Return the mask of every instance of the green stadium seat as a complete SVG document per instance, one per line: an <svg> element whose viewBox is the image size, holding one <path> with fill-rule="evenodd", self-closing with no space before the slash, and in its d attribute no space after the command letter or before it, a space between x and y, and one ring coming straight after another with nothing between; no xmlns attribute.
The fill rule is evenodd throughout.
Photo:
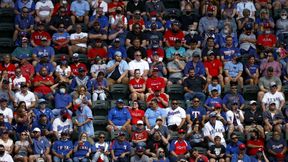
<svg viewBox="0 0 288 162"><path fill-rule="evenodd" d="M106 116L94 116L93 119L93 124L96 125L107 125L108 120Z"/></svg>
<svg viewBox="0 0 288 162"><path fill-rule="evenodd" d="M93 102L93 110L92 108L93 115L102 115L107 116L108 114L108 109L110 109L108 101L97 100L96 102Z"/></svg>
<svg viewBox="0 0 288 162"><path fill-rule="evenodd" d="M85 64L86 64L90 63L88 62L88 58L87 55L83 54L79 54L79 61Z"/></svg>
<svg viewBox="0 0 288 162"><path fill-rule="evenodd" d="M124 84L115 84L113 85L112 85L110 90L110 94L112 98L112 99L116 99L120 98L124 99L128 99L128 95L129 91L128 89L128 85Z"/></svg>
<svg viewBox="0 0 288 162"><path fill-rule="evenodd" d="M4 37L0 38L0 47L13 47L13 42L12 38L2 38Z"/></svg>
<svg viewBox="0 0 288 162"><path fill-rule="evenodd" d="M207 149L202 147L194 147L193 149L199 150L197 151L201 154L207 155Z"/></svg>
<svg viewBox="0 0 288 162"><path fill-rule="evenodd" d="M184 88L183 85L174 84L166 87L166 92L169 96L170 99L184 100L183 99Z"/></svg>
<svg viewBox="0 0 288 162"><path fill-rule="evenodd" d="M14 25L14 13L13 9L2 9L4 8L0 9L0 22L13 23Z"/></svg>
<svg viewBox="0 0 288 162"><path fill-rule="evenodd" d="M244 99L249 101L252 100L257 100L257 94L259 90L258 86L254 85L244 85L243 90L243 95Z"/></svg>
<svg viewBox="0 0 288 162"><path fill-rule="evenodd" d="M283 92L286 99L288 98L288 85L284 85L283 87L282 85L282 92Z"/></svg>
<svg viewBox="0 0 288 162"><path fill-rule="evenodd" d="M242 133L238 131L234 131L234 133L238 136L238 140L244 143L246 142L246 139L244 133Z"/></svg>

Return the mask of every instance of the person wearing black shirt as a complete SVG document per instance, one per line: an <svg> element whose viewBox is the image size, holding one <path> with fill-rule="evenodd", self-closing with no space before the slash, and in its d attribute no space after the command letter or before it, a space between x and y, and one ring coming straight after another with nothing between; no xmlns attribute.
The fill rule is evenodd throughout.
<svg viewBox="0 0 288 162"><path fill-rule="evenodd" d="M262 124L263 126L263 113L261 111L257 110L257 102L253 100L251 102L250 100L249 109L245 112L244 116L245 132L250 132L250 130L257 126L259 128L263 129Z"/></svg>
<svg viewBox="0 0 288 162"><path fill-rule="evenodd" d="M49 29L53 31L53 32L57 32L58 30L58 28L57 28L60 24L64 24L64 29L67 33L68 32L72 30L72 24L71 17L67 15L67 11L66 11L65 7L61 6L58 12L58 16L53 16L51 21L50 24Z"/></svg>
<svg viewBox="0 0 288 162"><path fill-rule="evenodd" d="M141 40L139 38L135 38L133 41L133 46L129 47L127 50L127 54L128 58L126 58L130 61L134 59L134 54L136 51L140 51L142 55L142 59L146 58L147 57L146 55L146 51L144 47L141 47Z"/></svg>
<svg viewBox="0 0 288 162"><path fill-rule="evenodd" d="M165 152L166 155L168 152L167 148L168 140L166 140L166 138L162 135L160 131L155 131L155 132L152 136L152 138L148 138L151 140L148 140L146 149L145 154L149 156L155 158L157 157L157 151L159 148L163 148Z"/></svg>

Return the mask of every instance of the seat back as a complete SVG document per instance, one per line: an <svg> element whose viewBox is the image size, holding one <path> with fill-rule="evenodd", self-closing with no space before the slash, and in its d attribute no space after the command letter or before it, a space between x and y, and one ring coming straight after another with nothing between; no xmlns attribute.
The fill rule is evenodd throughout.
<svg viewBox="0 0 288 162"><path fill-rule="evenodd" d="M127 99L128 97L128 85L124 84L115 84L111 86L110 94L112 99L119 99L117 98Z"/></svg>
<svg viewBox="0 0 288 162"><path fill-rule="evenodd" d="M166 93L169 95L170 99L182 100L183 99L184 87L182 85L174 84L172 85L170 85L166 87Z"/></svg>

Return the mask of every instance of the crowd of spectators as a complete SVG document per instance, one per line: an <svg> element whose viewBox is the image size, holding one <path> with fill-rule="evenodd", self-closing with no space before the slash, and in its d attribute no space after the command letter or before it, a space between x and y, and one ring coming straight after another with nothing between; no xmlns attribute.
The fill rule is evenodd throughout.
<svg viewBox="0 0 288 162"><path fill-rule="evenodd" d="M12 40L16 43L13 53L3 55L0 67L0 161L46 162L88 162L128 161L135 162L203 162L240 162L287 162L288 120L288 107L286 107L284 88L288 86L288 0L126 0L70 0L1 0L1 8L12 8L15 15L15 29ZM96 129L92 123L98 111L93 111L95 102L99 100L111 102L110 90L114 84L126 84L129 88L129 98L119 98L107 114L107 128L95 136ZM183 100L169 99L174 97L166 93L166 88L175 85L183 85ZM259 88L252 101L243 97L245 93L244 89L246 85ZM143 108L139 103L145 103Z"/></svg>

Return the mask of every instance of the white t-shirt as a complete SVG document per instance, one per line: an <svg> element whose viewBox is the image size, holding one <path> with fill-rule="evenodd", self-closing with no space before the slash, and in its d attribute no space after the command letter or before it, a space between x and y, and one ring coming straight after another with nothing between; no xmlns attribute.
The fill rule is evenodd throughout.
<svg viewBox="0 0 288 162"><path fill-rule="evenodd" d="M238 115L233 112L234 111L228 110L226 113L227 122L233 123L235 115L234 117L234 113L236 116L236 121L238 125L239 126L243 126L240 120L240 115L243 119L244 117L242 110L238 110L239 112L239 117L237 117Z"/></svg>
<svg viewBox="0 0 288 162"><path fill-rule="evenodd" d="M24 96L24 94L20 92L17 92L15 95L16 104L17 103L21 102L19 101L23 101L25 102L27 107L31 106L32 102L35 102L36 100L34 93L33 93L29 91L27 91L27 95Z"/></svg>
<svg viewBox="0 0 288 162"><path fill-rule="evenodd" d="M269 105L271 102L275 102L276 104L276 108L279 109L280 103L281 101L285 100L282 92L277 92L273 94L270 92L266 92L268 93L265 93L263 98L262 101L264 103L265 103L267 111L269 106Z"/></svg>
<svg viewBox="0 0 288 162"><path fill-rule="evenodd" d="M98 72L102 71L103 72L106 74L107 65L106 64L102 64L98 65L99 64L93 64L91 67L90 71L91 75L92 73L96 73L96 77L98 74Z"/></svg>
<svg viewBox="0 0 288 162"><path fill-rule="evenodd" d="M250 18L252 15L252 13L256 11L256 9L253 3L254 2L250 2L250 1L245 3L243 2L239 2L236 7L238 13L240 13L240 17L243 17L243 13L242 13L244 9L246 9L250 10Z"/></svg>
<svg viewBox="0 0 288 162"><path fill-rule="evenodd" d="M221 137L221 143L226 145L226 144L223 134L225 131L225 129L222 122L217 120L216 119L215 127L212 126L208 120L207 124L206 122L203 129L203 133L206 138L206 136L210 136L214 139L215 136L217 136Z"/></svg>
<svg viewBox="0 0 288 162"><path fill-rule="evenodd" d="M66 131L72 132L73 131L73 127L72 120L70 119L68 119L64 122L62 121L60 117L56 118L53 122L52 127L53 131L57 132L59 137L60 137L61 133L61 132Z"/></svg>
<svg viewBox="0 0 288 162"><path fill-rule="evenodd" d="M0 109L0 113L4 115L4 120L5 122L9 122L10 121L7 119L10 119L8 118L13 119L13 111L9 108L6 107L4 110Z"/></svg>
<svg viewBox="0 0 288 162"><path fill-rule="evenodd" d="M62 69L60 65L57 65L56 70L54 70L62 76L67 76L69 72L70 74L71 70L70 66L69 66L64 70Z"/></svg>
<svg viewBox="0 0 288 162"><path fill-rule="evenodd" d="M103 1L102 1L99 7L100 7L104 10L103 11L104 14L108 12L108 6L107 2ZM97 8L98 6L98 0L93 0L91 3L91 7ZM94 16L96 13L96 9L93 13Z"/></svg>
<svg viewBox="0 0 288 162"><path fill-rule="evenodd" d="M39 16L44 17L50 16L48 15L53 11L54 7L53 3L49 0L46 0L44 3L40 1L37 2L35 8L37 10L39 10Z"/></svg>
<svg viewBox="0 0 288 162"><path fill-rule="evenodd" d="M0 161L3 162L14 162L14 161L10 154L6 153L1 157L0 156Z"/></svg>
<svg viewBox="0 0 288 162"><path fill-rule="evenodd" d="M186 117L186 113L184 109L178 106L174 111L171 107L170 107L165 110L167 110L167 114L168 126L171 125L175 125L175 123L178 127L179 126L183 118L185 119Z"/></svg>
<svg viewBox="0 0 288 162"><path fill-rule="evenodd" d="M14 150L11 150L11 146L13 145L13 140L9 139L7 140L9 141L5 142L1 139L0 140L0 144L1 144L5 147L5 151L10 152Z"/></svg>
<svg viewBox="0 0 288 162"><path fill-rule="evenodd" d="M19 88L20 89L21 82L22 83L26 83L26 78L21 75L20 77L15 77L12 82L13 86Z"/></svg>
<svg viewBox="0 0 288 162"><path fill-rule="evenodd" d="M71 34L70 39L71 41L77 39L89 38L88 37L88 33L80 32L82 33L75 33ZM79 44L75 44L80 47L87 48L87 44L85 43L77 43Z"/></svg>
<svg viewBox="0 0 288 162"><path fill-rule="evenodd" d="M140 75L143 75L144 71L145 70L149 70L149 65L147 61L141 59L140 61L136 61L135 59L133 60L130 62L129 62L128 66L129 64L129 70L133 70L134 71L135 69L139 69L140 71Z"/></svg>

